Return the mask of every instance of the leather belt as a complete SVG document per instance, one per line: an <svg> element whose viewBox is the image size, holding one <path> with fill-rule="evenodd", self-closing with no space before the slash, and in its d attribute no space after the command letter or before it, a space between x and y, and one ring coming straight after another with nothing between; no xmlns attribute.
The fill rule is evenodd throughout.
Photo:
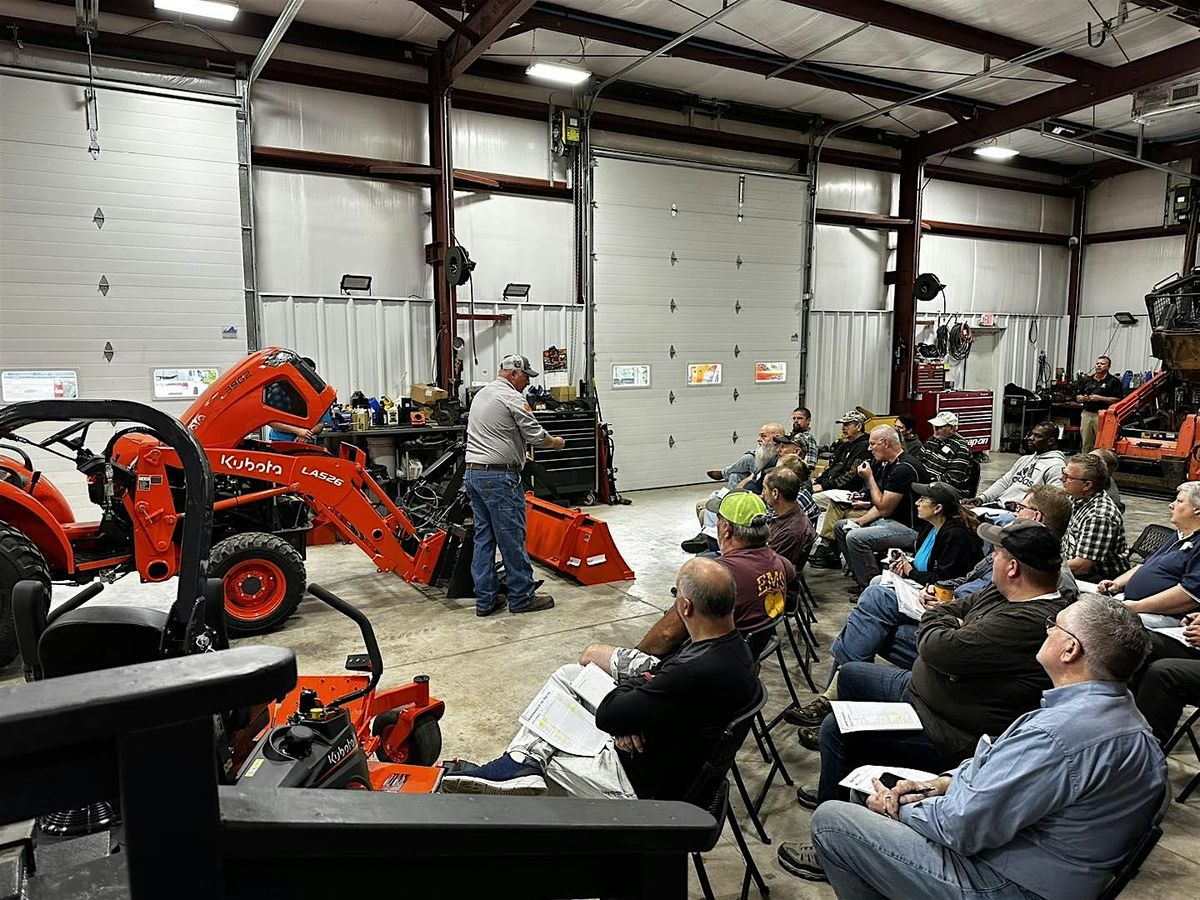
<svg viewBox="0 0 1200 900"><path fill-rule="evenodd" d="M466 468L472 470L501 471L506 471L515 473L520 471L520 468L513 464L495 464L473 463L467 462Z"/></svg>

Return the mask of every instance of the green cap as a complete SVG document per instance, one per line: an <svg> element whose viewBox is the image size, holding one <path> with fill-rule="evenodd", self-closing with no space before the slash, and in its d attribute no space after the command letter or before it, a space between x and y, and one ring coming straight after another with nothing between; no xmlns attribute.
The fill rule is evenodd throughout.
<svg viewBox="0 0 1200 900"><path fill-rule="evenodd" d="M760 496L748 491L733 491L720 498L712 498L706 504L706 508L736 525L747 527L760 527L766 524L767 516L767 508Z"/></svg>

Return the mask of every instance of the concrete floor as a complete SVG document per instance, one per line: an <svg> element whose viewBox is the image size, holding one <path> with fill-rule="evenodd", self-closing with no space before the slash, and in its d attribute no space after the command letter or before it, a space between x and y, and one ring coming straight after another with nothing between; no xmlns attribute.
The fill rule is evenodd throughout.
<svg viewBox="0 0 1200 900"><path fill-rule="evenodd" d="M383 686L428 673L435 695L445 700L444 754L483 762L501 752L514 729L516 718L548 674L592 641L633 644L669 605L675 572L687 558L678 543L696 532L693 504L706 491L703 486L631 493L632 506L595 508L594 513L609 523L619 548L638 577L634 581L586 589L548 572L543 574L558 605L551 611L523 616L500 614L482 620L475 617L471 599L451 601L374 571L357 547L344 546L313 548L309 557L309 579L356 603L373 621L387 666ZM1200 793L1186 805L1172 804L1164 826L1165 834L1142 873L1123 897L1172 900L1196 897L1200 876ZM361 651L354 625L309 597L282 630L265 637L240 642L284 645L296 651L302 673L339 672L348 653ZM793 790L777 779L763 811L772 846L754 840L742 814L751 850L775 898L831 898L831 889L795 878L777 867L774 850L781 840L806 840L810 814L795 803ZM823 685L829 662L824 652L850 609L842 575L814 569L807 577L821 603L816 631L824 654L813 679ZM705 860L717 897L736 897L744 868L729 834ZM797 782L816 782L818 756L800 747L786 725L774 732L788 769ZM109 602L169 603L173 585L142 586L129 579L109 587L102 598ZM1131 543L1146 523L1168 521L1164 499L1128 497L1127 530ZM1198 769L1190 750L1181 746L1170 760L1170 777L1176 793ZM767 770L751 746L740 756L740 767L754 792ZM781 709L786 692L778 668L767 667L762 677L771 696L768 713ZM984 486L1012 465L1012 455L994 453L983 474ZM19 678L16 667L0 671L0 684ZM693 895L701 896L692 873Z"/></svg>

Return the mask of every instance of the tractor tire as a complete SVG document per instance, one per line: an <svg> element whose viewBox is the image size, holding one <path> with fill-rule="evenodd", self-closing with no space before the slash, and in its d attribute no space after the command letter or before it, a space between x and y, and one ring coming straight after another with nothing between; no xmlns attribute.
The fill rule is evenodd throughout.
<svg viewBox="0 0 1200 900"><path fill-rule="evenodd" d="M418 718L400 759L393 759L387 755L381 743L376 752L377 759L382 762L402 763L419 766L427 766L435 764L441 754L442 740L439 720L430 715ZM382 737L398 720L400 711L390 710L377 715L372 724L372 735Z"/></svg>
<svg viewBox="0 0 1200 900"><path fill-rule="evenodd" d="M280 627L292 614L300 602L306 587L306 571L303 558L286 540L269 534L252 532L230 536L212 547L208 571L209 577L221 578L224 583L224 603L226 627L231 636L238 637L268 633Z"/></svg>
<svg viewBox="0 0 1200 900"><path fill-rule="evenodd" d="M51 586L48 566L40 550L24 533L5 523L0 522L0 667L6 666L18 657L15 627L12 612L11 594L14 586L20 581L29 579L39 581L47 587L47 603Z"/></svg>

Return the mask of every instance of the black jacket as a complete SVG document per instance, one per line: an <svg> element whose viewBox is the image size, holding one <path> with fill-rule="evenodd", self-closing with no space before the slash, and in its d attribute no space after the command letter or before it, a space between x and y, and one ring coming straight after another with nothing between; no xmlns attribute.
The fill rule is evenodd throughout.
<svg viewBox="0 0 1200 900"><path fill-rule="evenodd" d="M924 584L961 577L970 572L983 556L982 545L978 538L966 525L961 518L955 517L946 520L935 536L928 570L914 569L907 577ZM919 548L933 526L922 520L920 524L914 549Z"/></svg>
<svg viewBox="0 0 1200 900"><path fill-rule="evenodd" d="M849 441L839 441L833 445L831 461L827 468L817 480L823 489L844 489L854 491L863 489L864 482L855 471L861 462L870 458L868 447L869 437L864 433Z"/></svg>

